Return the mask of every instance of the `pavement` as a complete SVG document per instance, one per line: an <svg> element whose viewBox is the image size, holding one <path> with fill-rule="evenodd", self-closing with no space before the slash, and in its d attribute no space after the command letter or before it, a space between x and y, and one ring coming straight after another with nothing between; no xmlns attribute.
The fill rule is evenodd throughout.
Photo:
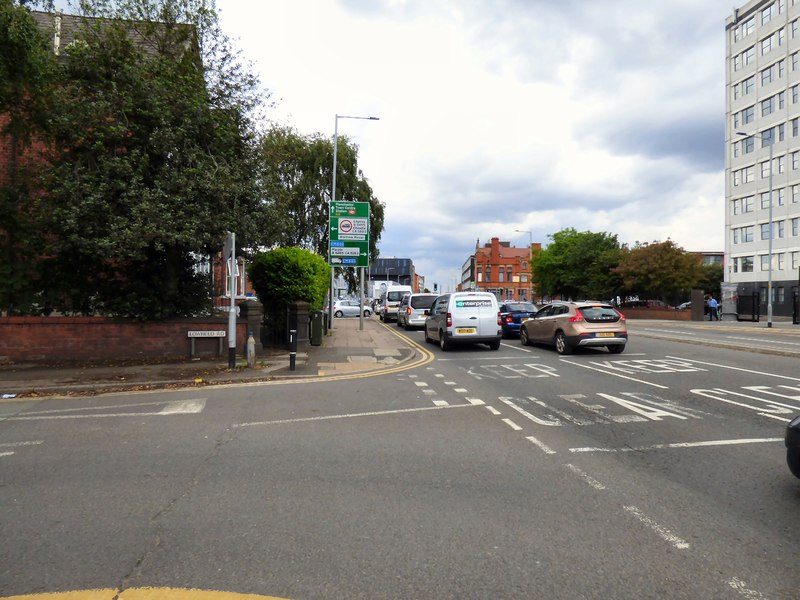
<svg viewBox="0 0 800 600"><path fill-rule="evenodd" d="M167 389L264 382L308 381L355 377L406 369L430 362L433 357L431 351L401 336L395 324L384 324L374 315L362 321L358 317L334 319L334 325L323 338L320 346L309 346L298 349L292 369L289 349L264 348L256 350L256 366L248 368L244 356L237 356L235 369L228 368L228 357L177 360L156 362L111 362L100 364L77 364L66 362L58 364L18 363L0 364L0 401L36 397L91 395L115 392ZM628 320L630 331L635 334L637 328L658 324L665 326L677 324L700 328L712 326L734 327L742 330L767 329L766 322L740 322L725 318L721 321L690 322L686 321ZM775 319L772 329L800 336L800 327L785 319Z"/></svg>
<svg viewBox="0 0 800 600"><path fill-rule="evenodd" d="M264 382L342 378L409 368L430 359L430 352L399 335L396 326L382 323L376 316L363 319L363 329L359 317L334 319L333 326L322 339L321 345L298 348L292 368L289 349L256 347L256 366L248 367L244 356L237 356L235 369L229 368L228 357L158 361L110 361L106 363L80 364L65 362L58 364L16 363L0 364L0 400L63 395L94 395L113 392L150 390Z"/></svg>

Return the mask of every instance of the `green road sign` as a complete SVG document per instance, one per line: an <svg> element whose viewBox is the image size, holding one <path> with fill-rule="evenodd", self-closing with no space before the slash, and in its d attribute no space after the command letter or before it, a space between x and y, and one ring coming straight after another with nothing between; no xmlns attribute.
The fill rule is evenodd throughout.
<svg viewBox="0 0 800 600"><path fill-rule="evenodd" d="M369 263L369 203L363 202L346 202L338 201L332 203L329 224L329 264L334 266L367 267Z"/></svg>

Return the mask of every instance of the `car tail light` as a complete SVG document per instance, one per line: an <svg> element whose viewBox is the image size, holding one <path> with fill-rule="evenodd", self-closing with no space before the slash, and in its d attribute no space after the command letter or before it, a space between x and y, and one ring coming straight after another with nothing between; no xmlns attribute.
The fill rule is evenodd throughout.
<svg viewBox="0 0 800 600"><path fill-rule="evenodd" d="M498 326L502 326L502 317L500 312L498 312L497 315L497 324ZM511 318L510 315L508 318L508 322L511 322Z"/></svg>
<svg viewBox="0 0 800 600"><path fill-rule="evenodd" d="M511 315L507 315L505 318L506 323L513 323L513 318Z"/></svg>
<svg viewBox="0 0 800 600"><path fill-rule="evenodd" d="M453 324L452 321L452 314L448 312L446 316L446 325L449 329L450 326L451 328Z"/></svg>
<svg viewBox="0 0 800 600"><path fill-rule="evenodd" d="M618 311L617 311L619 315L621 321L625 321L626 319L625 315L622 313Z"/></svg>
<svg viewBox="0 0 800 600"><path fill-rule="evenodd" d="M571 323L582 322L586 321L585 320L583 316L580 312L581 311L576 311L575 315L572 316L567 320Z"/></svg>

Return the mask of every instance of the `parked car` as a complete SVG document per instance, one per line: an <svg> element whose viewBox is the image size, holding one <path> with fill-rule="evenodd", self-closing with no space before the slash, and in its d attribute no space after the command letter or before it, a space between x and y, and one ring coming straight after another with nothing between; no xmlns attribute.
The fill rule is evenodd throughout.
<svg viewBox="0 0 800 600"><path fill-rule="evenodd" d="M449 350L455 343L486 343L493 350L499 349L502 337L502 330L496 295L488 292L455 292L437 297L428 312L424 326L426 342L438 342L443 351Z"/></svg>
<svg viewBox="0 0 800 600"><path fill-rule="evenodd" d="M521 323L535 314L537 309L533 303L516 301L517 302L510 301L499 304L499 309L503 333L504 337L516 337L519 335Z"/></svg>
<svg viewBox="0 0 800 600"><path fill-rule="evenodd" d="M556 302L544 306L531 318L522 323L520 331L520 340L523 345L529 345L533 343L553 344L559 354L571 354L576 347L591 346L604 346L612 353L622 353L628 339L625 316L610 304L586 302Z"/></svg>
<svg viewBox="0 0 800 600"><path fill-rule="evenodd" d="M681 310L686 310L691 309L691 305L692 305L691 301L687 301L689 302L684 302L680 304L676 307L676 309Z"/></svg>
<svg viewBox="0 0 800 600"><path fill-rule="evenodd" d="M359 316L360 312L359 307L363 310L363 315L369 317L372 313L372 308L368 305L362 305L356 300L340 299L333 302L333 317L355 316Z"/></svg>
<svg viewBox="0 0 800 600"><path fill-rule="evenodd" d="M426 313L438 296L437 294L419 293L412 293L404 296L398 308L397 321L397 326L409 330L415 327L423 327L425 323Z"/></svg>
<svg viewBox="0 0 800 600"><path fill-rule="evenodd" d="M787 450L787 463L792 474L800 479L800 416L797 416L791 420L787 427L785 442Z"/></svg>

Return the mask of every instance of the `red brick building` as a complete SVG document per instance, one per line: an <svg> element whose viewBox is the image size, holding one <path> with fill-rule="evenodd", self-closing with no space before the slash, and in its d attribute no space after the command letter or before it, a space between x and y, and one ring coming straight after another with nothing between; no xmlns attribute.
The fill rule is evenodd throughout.
<svg viewBox="0 0 800 600"><path fill-rule="evenodd" d="M464 264L462 271L462 279L458 290L475 290L492 292L501 300L531 300L536 296L531 279L532 274L530 260L532 252L541 249L541 243L534 243L529 247L518 248L496 237L481 247L479 239L476 243L475 253Z"/></svg>

